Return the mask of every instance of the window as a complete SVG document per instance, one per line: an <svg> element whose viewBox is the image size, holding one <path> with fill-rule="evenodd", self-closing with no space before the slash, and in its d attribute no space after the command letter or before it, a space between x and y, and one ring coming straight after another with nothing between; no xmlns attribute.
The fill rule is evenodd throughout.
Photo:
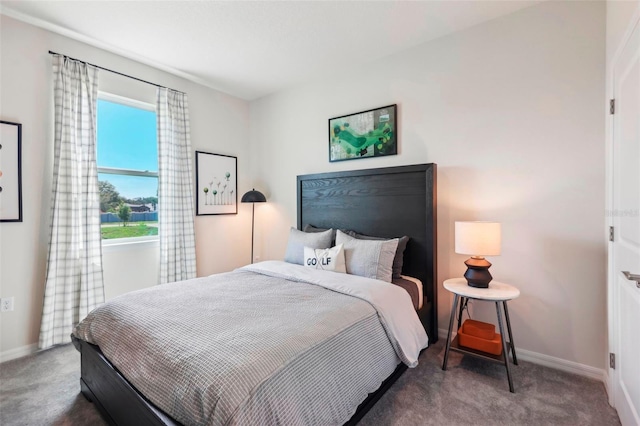
<svg viewBox="0 0 640 426"><path fill-rule="evenodd" d="M103 241L126 238L147 239L156 239L158 231L157 193L158 187L158 161L156 127L156 113L153 105L100 92L98 97L97 116L97 157L101 218L101 232Z"/></svg>

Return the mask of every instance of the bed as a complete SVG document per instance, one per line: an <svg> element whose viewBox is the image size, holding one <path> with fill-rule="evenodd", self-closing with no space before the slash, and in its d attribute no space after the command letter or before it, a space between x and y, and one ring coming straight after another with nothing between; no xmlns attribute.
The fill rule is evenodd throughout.
<svg viewBox="0 0 640 426"><path fill-rule="evenodd" d="M417 310L418 317L432 343L437 340L435 232L436 168L434 164L420 165L298 176L297 183L298 206L298 230L307 224L338 229L351 229L363 234L391 238L406 235L411 237L405 253L403 274L417 279L422 286L422 307ZM110 424L180 424L149 401L149 390L138 389L131 383L142 383L126 379L115 366L126 362L128 355L123 357L120 349L102 348L75 337L73 342L81 353L81 388L84 395L93 402ZM371 379L377 388L367 384L369 395L363 394L358 401L362 401L347 424L355 424L406 369L411 360L403 359L401 337L389 338L391 350L400 358L393 364L388 363L379 372L385 376ZM312 330L336 316L353 317L353 324L363 325L372 313L362 313L376 304L359 301L357 306L350 302L339 315L328 309L345 301L344 297L296 314ZM301 282L314 283L315 276L304 268L291 268L276 263L246 268L231 275L239 280L236 289L257 274L268 276L267 281L287 273L289 284ZM300 378L310 369L302 366L284 388L299 386L300 393L315 388L311 375L305 379ZM251 406L244 403L241 414L234 414L233 422L225 418L200 420L206 423L230 423L244 424L254 422L257 417L243 417L244 410L251 414ZM306 287L294 296L306 301L320 294L324 297L338 297L333 295L312 285ZM335 357L340 356L340 335L326 335L333 346L324 354ZM326 402L320 396L313 401L321 411L325 405L333 410L345 409L334 406L339 399L326 396ZM135 363L139 363L142 372L156 368L155 375L163 371L151 362L146 366L144 356L137 359L132 354ZM352 345L365 345L369 338L353 344L355 334L342 342L345 351ZM299 350L301 360L309 351L303 347L287 344L288 350ZM186 288L213 286L203 278ZM254 322L268 317L270 311L266 306L260 315L255 315ZM213 404L224 405L225 394L213 396ZM181 354L189 354L188 339L181 346ZM143 304L148 296L145 292L134 303ZM280 403L284 407L292 396L281 396ZM389 321L380 321L389 337ZM310 343L314 348L324 345L324 340ZM216 358L220 365L233 364L222 358ZM272 281L274 291L282 286L278 281ZM251 404L257 397L259 391L251 392ZM278 410L278 404L270 400L271 410ZM134 349L139 339L133 338L129 344ZM167 374L168 379L180 378L180 374ZM313 323L315 317L326 318L320 323ZM158 329L150 328L143 333L156 333ZM267 351L264 356L273 358L277 355ZM333 362L347 365L348 361L341 362L338 357ZM171 287L157 291L169 294ZM276 422L287 424L286 416ZM376 306L378 316L385 310ZM311 275L293 278L298 273ZM226 284L218 283L219 288L224 290ZM126 309L124 304L112 310ZM269 299L269 291L261 297ZM189 395L184 395L184 401L189 401ZM285 295L273 299L286 299ZM404 290L394 290L396 295ZM373 354L378 350L367 350ZM342 285L336 280L336 287Z"/></svg>

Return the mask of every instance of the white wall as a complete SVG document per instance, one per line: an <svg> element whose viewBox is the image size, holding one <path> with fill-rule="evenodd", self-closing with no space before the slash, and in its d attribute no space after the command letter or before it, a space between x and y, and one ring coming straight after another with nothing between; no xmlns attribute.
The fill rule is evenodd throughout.
<svg viewBox="0 0 640 426"><path fill-rule="evenodd" d="M247 102L110 53L1 15L0 23L0 119L23 123L23 223L0 223L0 297L15 297L15 311L0 314L0 360L28 352L38 340L44 283L48 240L51 179L53 160L51 58L47 51L55 51L185 92L189 94L192 149L238 156L239 193L250 189L249 150L249 106ZM196 217L196 244L198 272L200 276L232 269L248 262L250 249L250 207L240 204L238 215ZM103 258L106 297L111 298L122 293L157 284L158 258L157 245L149 244L118 250L106 249ZM155 103L155 87L105 72L100 72L100 90Z"/></svg>
<svg viewBox="0 0 640 426"><path fill-rule="evenodd" d="M23 123L23 223L0 223L0 297L16 297L16 311L0 315L0 353L16 353L37 341L44 284L52 157L51 72L49 49L188 92L190 99L193 149L238 156L240 194L251 187L251 165L257 171L255 186L269 196L269 203L256 206L257 258L282 258L288 227L295 224L295 178L297 174L431 162L439 164L439 281L463 274L465 257L453 253L453 221L471 219L503 221L503 256L492 258L495 279L510 282L521 288L522 296L510 305L517 347L604 369L602 353L606 352L604 205L604 127L603 112L605 60L604 4L597 2L548 2L412 49L356 69L346 67L339 75L267 97L251 103L251 131L249 140L249 109L245 102L138 63L3 16L0 20L0 119ZM330 164L327 160L327 118L396 102L399 106L399 156ZM250 206L239 205L239 216L205 216L196 218L198 276L223 271L247 263L250 243ZM104 261L107 298L157 282L157 253L152 247L105 252ZM102 83L121 95L153 93L153 88L101 73ZM439 327L447 326L450 296L439 288ZM493 318L490 309L477 309L486 320ZM613 2L621 17L626 6Z"/></svg>
<svg viewBox="0 0 640 426"><path fill-rule="evenodd" d="M604 228L605 167L604 154L605 4L601 2L547 2L354 69L336 63L337 75L254 101L251 105L251 144L257 185L271 197L257 219L260 244L257 254L265 258L283 258L289 226L295 225L296 202L295 177L299 174L433 162L438 164L438 208L439 328L447 328L450 297L440 284L444 279L463 275L465 256L453 253L453 225L455 220L495 220L503 223L503 256L491 258L494 278L520 287L521 297L509 304L516 347L601 369L604 368L606 313L606 248ZM399 155L395 156L329 164L326 119L393 103L399 106ZM481 318L492 321L496 313L489 305L476 309Z"/></svg>

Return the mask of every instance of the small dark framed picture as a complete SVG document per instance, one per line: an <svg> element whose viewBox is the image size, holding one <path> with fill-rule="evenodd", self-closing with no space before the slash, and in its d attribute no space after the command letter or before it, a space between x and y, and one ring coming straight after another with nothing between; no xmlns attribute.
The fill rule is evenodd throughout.
<svg viewBox="0 0 640 426"><path fill-rule="evenodd" d="M22 222L21 150L22 124L5 121L0 121L0 222Z"/></svg>
<svg viewBox="0 0 640 426"><path fill-rule="evenodd" d="M237 214L237 157L196 151L196 215Z"/></svg>
<svg viewBox="0 0 640 426"><path fill-rule="evenodd" d="M329 119L329 162L393 155L397 155L397 143L396 104L383 107Z"/></svg>

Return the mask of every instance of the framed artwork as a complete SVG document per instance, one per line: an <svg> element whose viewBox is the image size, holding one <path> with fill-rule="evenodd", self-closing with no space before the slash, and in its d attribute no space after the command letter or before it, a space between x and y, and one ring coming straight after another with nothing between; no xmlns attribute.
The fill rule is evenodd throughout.
<svg viewBox="0 0 640 426"><path fill-rule="evenodd" d="M5 121L0 121L0 222L22 222L22 196L21 173L21 146L22 126L20 123L16 123Z"/></svg>
<svg viewBox="0 0 640 426"><path fill-rule="evenodd" d="M237 214L237 205L238 201L237 188L237 157L196 151L196 215Z"/></svg>
<svg viewBox="0 0 640 426"><path fill-rule="evenodd" d="M332 162L364 158L376 157L397 154L396 104L357 113L329 119L329 161Z"/></svg>

